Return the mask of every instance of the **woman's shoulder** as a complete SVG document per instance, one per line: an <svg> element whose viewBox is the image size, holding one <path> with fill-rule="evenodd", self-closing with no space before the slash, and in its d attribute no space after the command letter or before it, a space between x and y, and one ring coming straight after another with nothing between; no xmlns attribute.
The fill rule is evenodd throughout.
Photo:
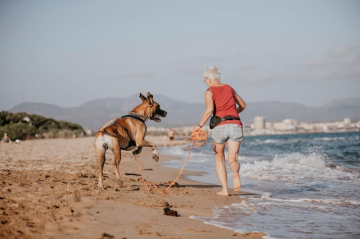
<svg viewBox="0 0 360 239"><path fill-rule="evenodd" d="M231 86L227 84L223 84L215 86L211 86L207 89L215 89L219 88L220 89L226 87L230 87L231 89Z"/></svg>
<svg viewBox="0 0 360 239"><path fill-rule="evenodd" d="M232 87L228 84L223 84L219 86L216 87L223 88L231 88L232 90Z"/></svg>
<svg viewBox="0 0 360 239"><path fill-rule="evenodd" d="M224 84L224 87L232 91L234 91L234 89L232 88L233 87L227 84Z"/></svg>

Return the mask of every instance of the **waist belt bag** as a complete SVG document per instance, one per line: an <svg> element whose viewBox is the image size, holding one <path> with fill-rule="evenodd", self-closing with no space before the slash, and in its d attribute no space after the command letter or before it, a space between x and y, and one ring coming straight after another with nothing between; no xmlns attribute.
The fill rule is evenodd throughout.
<svg viewBox="0 0 360 239"><path fill-rule="evenodd" d="M211 129L212 129L222 121L220 117L218 116L214 116L212 117L211 117L209 126L210 128Z"/></svg>
<svg viewBox="0 0 360 239"><path fill-rule="evenodd" d="M230 120L240 120L240 118L232 116L226 116L222 118L218 116L214 115L216 116L211 117L209 126L210 128L211 129L212 129L221 122L223 121Z"/></svg>

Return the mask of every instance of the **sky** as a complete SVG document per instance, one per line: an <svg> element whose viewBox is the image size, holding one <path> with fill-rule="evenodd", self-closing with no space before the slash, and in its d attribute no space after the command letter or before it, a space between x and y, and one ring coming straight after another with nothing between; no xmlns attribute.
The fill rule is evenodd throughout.
<svg viewBox="0 0 360 239"><path fill-rule="evenodd" d="M135 94L151 92L154 96L161 94L173 99L194 103L204 102L204 93L207 87L203 81L203 72L209 65L216 65L221 73L221 82L232 86L246 102L278 101L298 103L307 106L321 106L334 100L360 96L360 0L332 0L212 1L168 1L164 0L112 1L26 1L0 0L0 110L8 110L23 102L49 103L62 107L76 107L91 100L113 97L127 97Z"/></svg>

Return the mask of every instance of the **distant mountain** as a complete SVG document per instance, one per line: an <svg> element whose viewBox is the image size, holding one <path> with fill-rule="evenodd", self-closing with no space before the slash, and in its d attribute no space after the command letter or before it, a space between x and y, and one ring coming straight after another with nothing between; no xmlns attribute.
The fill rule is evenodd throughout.
<svg viewBox="0 0 360 239"><path fill-rule="evenodd" d="M340 108L344 106L349 107L353 107L355 108L360 106L360 98L346 98L348 99L343 99L332 101L324 105L324 107L331 108Z"/></svg>
<svg viewBox="0 0 360 239"><path fill-rule="evenodd" d="M88 129L97 129L110 120L126 114L142 102L138 95L133 95L126 98L108 98L89 101L77 107L68 108L64 108L54 105L39 103L22 103L9 110L11 112L26 112L30 114L36 114L56 119L57 120L63 120L77 123ZM353 120L360 120L360 98L349 98L330 102L320 107L309 107L295 103L288 103L272 101L273 102L261 102L247 103L247 107L245 111L240 114L242 120L246 123L251 123L256 116L263 116L268 121L281 121L287 118L295 119L299 121L310 122L333 121L342 120L347 117ZM147 123L148 126L169 127L175 127L196 125L201 117L205 108L205 103L191 103L175 100L162 95L154 95L154 100L160 104L162 109L168 111L168 116L159 123L151 121Z"/></svg>

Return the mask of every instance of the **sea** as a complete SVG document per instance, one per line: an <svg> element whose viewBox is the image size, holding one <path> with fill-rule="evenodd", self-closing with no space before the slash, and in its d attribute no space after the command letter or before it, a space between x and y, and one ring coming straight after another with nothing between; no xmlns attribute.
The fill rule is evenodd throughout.
<svg viewBox="0 0 360 239"><path fill-rule="evenodd" d="M215 208L213 217L207 217L191 216L191 218L203 221L208 224L242 233L257 231L266 233L265 238L322 238L326 239L333 238L360 238L360 132L338 133L295 134L277 135L246 136L241 145L239 156L242 191L256 193L240 197L248 199L231 205ZM220 185L215 170L215 163L211 140L209 137L207 144L198 148L192 148L189 161L184 169L206 172L203 176L188 176L188 179ZM165 167L181 168L188 155L188 150L176 146L174 147L161 147L159 150L161 154L172 155L182 159L168 162ZM231 195L233 184L233 177L231 171L227 165L228 181ZM227 159L227 151L225 155Z"/></svg>

